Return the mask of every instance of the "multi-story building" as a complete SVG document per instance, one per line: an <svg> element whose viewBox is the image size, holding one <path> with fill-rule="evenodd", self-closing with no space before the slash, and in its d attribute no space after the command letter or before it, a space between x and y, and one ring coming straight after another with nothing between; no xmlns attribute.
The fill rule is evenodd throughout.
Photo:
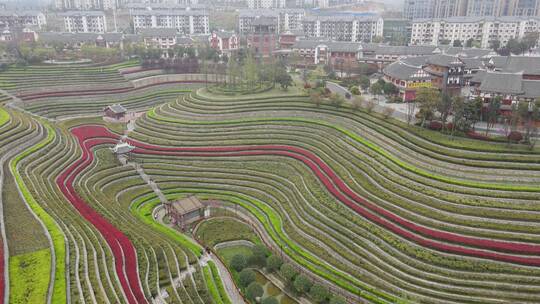
<svg viewBox="0 0 540 304"><path fill-rule="evenodd" d="M42 26L46 25L46 18L44 14L38 11L14 11L2 10L0 13L0 21L4 26L13 27L29 25L37 26L38 28L42 28Z"/></svg>
<svg viewBox="0 0 540 304"><path fill-rule="evenodd" d="M429 19L413 20L412 25L411 44L423 44L438 45L446 43L452 43L458 40L464 45L470 39L479 43L482 48L489 48L492 41L500 41L501 45L505 45L510 39L518 39L524 37L527 33L538 32L540 28L540 18L531 17L527 18L513 17L456 17L444 19Z"/></svg>
<svg viewBox="0 0 540 304"><path fill-rule="evenodd" d="M168 10L158 9L157 10L149 9L145 10L134 10L131 12L134 29L137 33L140 29L149 28L174 28L179 32L183 34L209 34L209 20L208 13L203 10L190 10L172 9Z"/></svg>
<svg viewBox="0 0 540 304"><path fill-rule="evenodd" d="M385 18L383 28L383 35L385 42L389 42L392 45L406 45L410 41L411 31L411 21L407 19L391 19Z"/></svg>
<svg viewBox="0 0 540 304"><path fill-rule="evenodd" d="M252 32L253 28L252 24L254 20L262 16L273 19L279 33L285 32L287 31L301 29L302 25L302 21L305 15L305 11L301 9L282 9L264 10L261 9L257 10L241 10L239 14L239 20L238 27L239 33L244 34Z"/></svg>
<svg viewBox="0 0 540 304"><path fill-rule="evenodd" d="M280 8L285 8L286 6L286 1L284 0L247 0L247 4L248 8L253 9L261 9Z"/></svg>
<svg viewBox="0 0 540 304"><path fill-rule="evenodd" d="M504 5L504 1L500 0L468 0L465 15L468 16L474 16L478 17L485 16L500 16L505 15L504 9L505 9Z"/></svg>
<svg viewBox="0 0 540 304"><path fill-rule="evenodd" d="M177 33L176 29L172 28L145 28L140 31L140 35L146 47L149 48L167 49L172 48L176 45Z"/></svg>
<svg viewBox="0 0 540 304"><path fill-rule="evenodd" d="M452 95L459 95L464 84L464 80L463 80L465 64L460 57L441 54L429 56L423 69L432 77L431 81L432 85L442 91Z"/></svg>
<svg viewBox="0 0 540 304"><path fill-rule="evenodd" d="M410 62L406 59L403 59L390 64L383 69L383 81L394 84L398 89L398 96L402 98L403 101L407 102L415 100L416 96L416 91L420 88L431 88L432 86L431 79L432 81L432 76L423 69L423 63Z"/></svg>
<svg viewBox="0 0 540 304"><path fill-rule="evenodd" d="M464 16L467 10L467 6L468 0L437 0L434 2L433 17L436 18L447 18L460 16Z"/></svg>
<svg viewBox="0 0 540 304"><path fill-rule="evenodd" d="M306 36L307 37L322 38L326 38L338 41L363 42L371 42L374 37L383 37L383 27L384 23L382 18L373 16L346 16L338 15L336 16L319 16L307 17L302 20L303 30Z"/></svg>
<svg viewBox="0 0 540 304"><path fill-rule="evenodd" d="M251 24L252 28L251 32L246 33L247 39L247 46L254 51L255 54L266 57L271 55L277 48L278 44L277 26L273 18L261 16L254 19Z"/></svg>
<svg viewBox="0 0 540 304"><path fill-rule="evenodd" d="M332 41L325 39L299 39L292 47L293 52L296 53L304 64L328 64L337 66L343 70L344 66L349 68L358 66L358 59L361 53L362 46L361 43L355 42Z"/></svg>
<svg viewBox="0 0 540 304"><path fill-rule="evenodd" d="M118 0L55 0L55 7L60 10L108 10L117 8L119 3L122 1Z"/></svg>
<svg viewBox="0 0 540 304"><path fill-rule="evenodd" d="M434 10L434 2L437 0L405 0L404 7L403 16L408 19L415 19L432 18Z"/></svg>
<svg viewBox="0 0 540 304"><path fill-rule="evenodd" d="M211 34L209 38L210 47L215 49L222 53L232 52L233 51L238 50L239 46L239 40L237 36L234 32L216 31Z"/></svg>
<svg viewBox="0 0 540 304"><path fill-rule="evenodd" d="M65 31L74 33L77 32L87 32L102 33L107 31L106 17L103 11L69 11L62 14L64 22Z"/></svg>

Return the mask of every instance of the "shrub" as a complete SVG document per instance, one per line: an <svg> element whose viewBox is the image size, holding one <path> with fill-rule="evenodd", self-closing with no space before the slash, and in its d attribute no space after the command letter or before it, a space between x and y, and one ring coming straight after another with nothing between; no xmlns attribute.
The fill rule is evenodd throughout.
<svg viewBox="0 0 540 304"><path fill-rule="evenodd" d="M310 289L309 294L312 299L317 303L321 303L325 301L329 297L329 293L327 289L323 286L319 284L314 284Z"/></svg>
<svg viewBox="0 0 540 304"><path fill-rule="evenodd" d="M287 263L284 263L280 268L280 273L283 278L288 282L292 282L296 275L297 275L297 271L296 270L291 264Z"/></svg>
<svg viewBox="0 0 540 304"><path fill-rule="evenodd" d="M509 141L514 142L521 142L519 141L523 140L523 136L520 132L516 131L513 131L509 133L507 137Z"/></svg>
<svg viewBox="0 0 540 304"><path fill-rule="evenodd" d="M375 103L371 100L367 102L366 105L366 109L368 113L371 113L373 110L375 106Z"/></svg>
<svg viewBox="0 0 540 304"><path fill-rule="evenodd" d="M254 271L250 269L243 269L239 274L239 282L242 287L245 287L256 280L256 275Z"/></svg>
<svg viewBox="0 0 540 304"><path fill-rule="evenodd" d="M279 304L279 301L274 297L268 297L264 299L263 299L261 303L262 304Z"/></svg>
<svg viewBox="0 0 540 304"><path fill-rule="evenodd" d="M301 274L297 276L294 281L293 286L296 291L303 294L303 293L308 293L312 285L312 283L308 277L303 274Z"/></svg>
<svg viewBox="0 0 540 304"><path fill-rule="evenodd" d="M358 87L357 86L353 86L350 88L350 92L354 95L360 95L360 91Z"/></svg>
<svg viewBox="0 0 540 304"><path fill-rule="evenodd" d="M266 259L266 270L270 272L273 272L280 268L283 263L280 257L279 257L275 255L272 255Z"/></svg>
<svg viewBox="0 0 540 304"><path fill-rule="evenodd" d="M265 246L261 245L257 245L252 248L252 254L249 258L249 263L253 265L255 265L261 267L265 266L266 262L266 259L270 252Z"/></svg>
<svg viewBox="0 0 540 304"><path fill-rule="evenodd" d="M245 256L241 254L236 254L238 255L233 256L231 260L231 267L237 271L239 272L246 267L247 263L246 258Z"/></svg>
<svg viewBox="0 0 540 304"><path fill-rule="evenodd" d="M262 287L256 282L252 282L246 289L246 297L250 300L255 300L263 295L264 291Z"/></svg>
<svg viewBox="0 0 540 304"><path fill-rule="evenodd" d="M442 128L443 126L441 122L437 121L431 121L428 126L429 129L438 131L442 130Z"/></svg>
<svg viewBox="0 0 540 304"><path fill-rule="evenodd" d="M345 299L341 296L337 295L335 295L331 297L329 304L345 304L347 303Z"/></svg>
<svg viewBox="0 0 540 304"><path fill-rule="evenodd" d="M309 83L305 83L304 85L304 89L311 89L311 85Z"/></svg>
<svg viewBox="0 0 540 304"><path fill-rule="evenodd" d="M385 120L386 119L387 119L391 117L394 112L394 108L390 107L388 107L388 106L384 108L382 113Z"/></svg>

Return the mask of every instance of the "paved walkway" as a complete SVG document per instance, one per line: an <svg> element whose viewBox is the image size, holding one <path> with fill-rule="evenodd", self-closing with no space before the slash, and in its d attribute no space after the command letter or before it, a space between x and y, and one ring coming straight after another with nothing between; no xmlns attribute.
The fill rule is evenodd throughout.
<svg viewBox="0 0 540 304"><path fill-rule="evenodd" d="M214 257L212 253L206 253L198 260L198 264L202 267L206 266L208 263L208 261L213 261L217 268L219 273L225 289L232 303L237 304L246 304L242 296L236 286L229 272L226 267L218 257ZM172 228L171 224L167 224L162 220L165 215L163 206L157 206L153 211L153 218L161 224ZM183 278L178 281L181 282ZM188 268L194 266L188 266ZM187 235L184 236L189 238Z"/></svg>

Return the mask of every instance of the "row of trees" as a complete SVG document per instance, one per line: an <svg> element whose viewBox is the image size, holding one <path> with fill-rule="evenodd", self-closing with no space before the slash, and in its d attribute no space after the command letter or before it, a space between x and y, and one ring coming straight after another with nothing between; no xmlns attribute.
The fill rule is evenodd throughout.
<svg viewBox="0 0 540 304"><path fill-rule="evenodd" d="M264 269L269 273L277 273L285 282L289 289L298 295L304 295L308 296L316 303L325 303L329 300L331 304L344 304L347 302L341 296L331 295L325 287L319 284L313 283L309 277L304 274L299 274L297 270L290 264L284 263L280 257L273 254L263 245L255 245L251 250L251 254L247 256L240 254L233 256L230 263L231 268L238 273L237 280L245 295L248 300L254 301L263 296L264 292L262 287L256 281L256 273L254 268ZM261 301L261 304L277 304L277 299L273 297L267 297Z"/></svg>

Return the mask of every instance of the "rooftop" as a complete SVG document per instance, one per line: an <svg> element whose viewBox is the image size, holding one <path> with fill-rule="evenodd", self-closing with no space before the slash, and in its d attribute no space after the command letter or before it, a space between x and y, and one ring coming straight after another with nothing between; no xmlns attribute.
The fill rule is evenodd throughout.
<svg viewBox="0 0 540 304"><path fill-rule="evenodd" d="M63 13L59 14L62 16L105 16L105 13L102 11L68 11Z"/></svg>
<svg viewBox="0 0 540 304"><path fill-rule="evenodd" d="M140 33L143 38L148 37L175 37L178 31L174 28L143 28L145 29L140 29Z"/></svg>
<svg viewBox="0 0 540 304"><path fill-rule="evenodd" d="M193 10L173 9L157 9L153 10L134 10L132 11L132 15L143 16L208 16L208 13L204 10Z"/></svg>
<svg viewBox="0 0 540 304"><path fill-rule="evenodd" d="M200 209L204 208L204 206L197 197L193 196L189 196L189 197L174 201L170 203L172 208L173 209L178 213L184 215L182 214L187 214Z"/></svg>
<svg viewBox="0 0 540 304"><path fill-rule="evenodd" d="M382 70L384 74L397 79L406 80L413 80L411 79L419 80L430 79L430 76L414 76L423 70L421 66L412 66L400 61L396 62L392 63L387 66Z"/></svg>

